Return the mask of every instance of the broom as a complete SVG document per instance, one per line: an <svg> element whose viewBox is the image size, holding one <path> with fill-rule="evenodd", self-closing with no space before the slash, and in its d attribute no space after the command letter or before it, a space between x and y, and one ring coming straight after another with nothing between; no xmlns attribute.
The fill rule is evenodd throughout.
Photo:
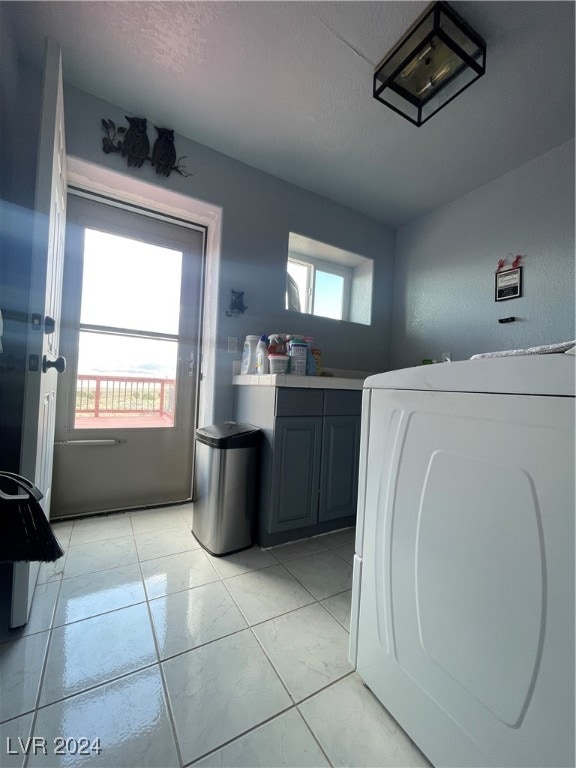
<svg viewBox="0 0 576 768"><path fill-rule="evenodd" d="M17 486L17 492L12 494L0 489L0 562L35 561L52 562L60 558L64 553L39 502L43 495L37 487L24 477L8 472L0 472L0 486L9 487Z"/></svg>

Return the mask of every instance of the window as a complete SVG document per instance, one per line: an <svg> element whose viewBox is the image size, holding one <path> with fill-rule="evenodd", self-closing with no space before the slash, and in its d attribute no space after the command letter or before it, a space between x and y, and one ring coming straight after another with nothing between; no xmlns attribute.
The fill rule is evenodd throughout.
<svg viewBox="0 0 576 768"><path fill-rule="evenodd" d="M290 232L287 265L287 275L285 309L340 320L345 320L369 325L371 320L372 276L372 260L357 255Z"/></svg>
<svg viewBox="0 0 576 768"><path fill-rule="evenodd" d="M287 268L288 278L286 295L286 309L291 309L309 314L342 320L347 319L352 273L350 269L343 267L338 268L329 263L316 260L306 260L294 258L289 256Z"/></svg>

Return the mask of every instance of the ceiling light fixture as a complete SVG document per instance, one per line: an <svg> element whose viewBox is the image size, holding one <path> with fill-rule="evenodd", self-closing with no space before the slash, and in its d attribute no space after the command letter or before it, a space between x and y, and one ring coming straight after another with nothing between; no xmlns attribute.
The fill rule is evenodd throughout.
<svg viewBox="0 0 576 768"><path fill-rule="evenodd" d="M486 43L445 1L431 4L377 67L374 76L374 97L419 127L485 73Z"/></svg>

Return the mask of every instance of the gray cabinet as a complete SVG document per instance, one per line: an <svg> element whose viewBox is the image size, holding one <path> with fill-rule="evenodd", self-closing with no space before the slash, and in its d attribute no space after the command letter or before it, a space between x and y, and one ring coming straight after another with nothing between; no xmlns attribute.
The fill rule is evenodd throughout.
<svg viewBox="0 0 576 768"><path fill-rule="evenodd" d="M270 546L348 526L355 523L358 476L361 401L362 393L358 390L303 389L245 385L236 387L236 420L260 426L264 434L261 462L261 490L259 524L259 543L263 546Z"/></svg>

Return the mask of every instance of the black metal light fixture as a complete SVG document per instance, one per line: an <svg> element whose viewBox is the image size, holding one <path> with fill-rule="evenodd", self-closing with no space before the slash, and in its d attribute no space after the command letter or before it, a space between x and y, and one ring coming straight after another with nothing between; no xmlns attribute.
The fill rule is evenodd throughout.
<svg viewBox="0 0 576 768"><path fill-rule="evenodd" d="M435 2L426 9L404 36L377 67L374 76L374 97L419 127L485 73L486 43L446 2Z"/></svg>

